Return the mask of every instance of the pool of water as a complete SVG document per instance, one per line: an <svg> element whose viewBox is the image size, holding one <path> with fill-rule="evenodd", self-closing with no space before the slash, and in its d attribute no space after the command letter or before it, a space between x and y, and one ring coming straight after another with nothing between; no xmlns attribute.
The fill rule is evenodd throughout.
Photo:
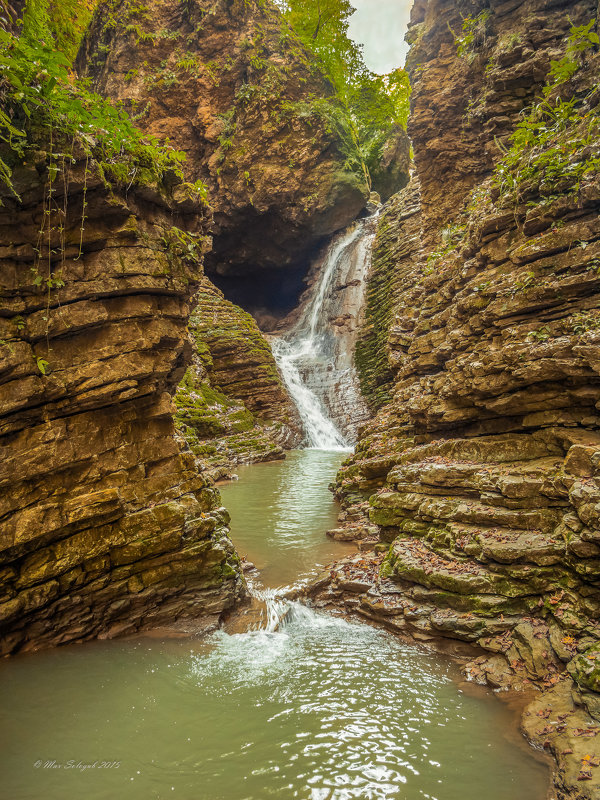
<svg viewBox="0 0 600 800"><path fill-rule="evenodd" d="M535 760L513 731L510 712L492 696L463 694L456 683L456 667L448 660L402 644L390 634L313 611L294 602L276 631L252 630L232 636L221 630L207 639L141 639L76 645L11 659L0 664L1 796L15 800L142 800L172 798L183 800L348 800L352 798L414 800L543 800L548 782L547 766ZM337 546L322 535L333 519L335 508L326 488L340 455L331 455L328 475L325 454L295 453L287 463L260 465L241 470L240 481L225 487L224 496L233 513L234 541L265 571L270 586L292 582Z"/></svg>

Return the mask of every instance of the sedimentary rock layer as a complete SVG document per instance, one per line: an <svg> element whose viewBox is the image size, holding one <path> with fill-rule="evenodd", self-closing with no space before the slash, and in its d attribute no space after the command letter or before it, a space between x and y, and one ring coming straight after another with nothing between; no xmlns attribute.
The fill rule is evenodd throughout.
<svg viewBox="0 0 600 800"><path fill-rule="evenodd" d="M598 47L588 47L571 78L547 94L552 103L575 101L589 115L566 125L553 141L556 172L534 171L510 193L498 172L490 178L525 105L541 94L552 63L563 59L570 31L597 18L597 2L467 3L418 0L414 7L409 64L414 88L410 126L417 170L411 185L392 201L383 214L376 243L365 329L358 350L363 386L378 415L363 431L355 456L339 473L337 490L347 507L342 520L348 536L380 538L373 552L338 566L328 597L342 596L349 607L421 639L439 635L475 642L488 653L473 668L473 678L498 686L553 686L564 717L555 726L527 723L530 737L554 753L559 763L556 782L559 797L598 797L598 784L576 745L580 736L596 737L600 715L597 656L600 633L600 360L600 184L595 169L577 174L577 164L598 154L598 135L590 135L583 148L578 127L597 116ZM547 151L534 142L530 162ZM587 753L599 750L592 740Z"/></svg>
<svg viewBox="0 0 600 800"><path fill-rule="evenodd" d="M194 354L193 361L178 388L175 398L177 409L176 421L179 429L202 465L218 478L228 473L232 464L245 463L284 457L283 449L299 444L302 437L299 417L282 384L271 350L251 315L227 300L207 279L203 280L189 324Z"/></svg>
<svg viewBox="0 0 600 800"><path fill-rule="evenodd" d="M191 300L199 279L207 213L175 187L170 195L164 187L130 187L129 192L108 191L85 161L79 161L53 189L51 242L39 241L37 231L44 227L48 188L44 158L14 174L22 203L6 197L0 228L1 317L0 422L1 463L0 548L2 647L3 653L100 635L115 635L187 616L218 615L240 596L241 580L227 531L227 516L214 489L196 470L192 453L182 453L174 439L171 395L191 356L186 330ZM179 244L194 242L194 257Z"/></svg>

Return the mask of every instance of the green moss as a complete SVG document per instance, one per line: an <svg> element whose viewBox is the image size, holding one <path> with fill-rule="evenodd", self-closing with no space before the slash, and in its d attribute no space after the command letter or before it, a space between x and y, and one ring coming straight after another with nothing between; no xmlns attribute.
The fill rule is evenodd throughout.
<svg viewBox="0 0 600 800"><path fill-rule="evenodd" d="M543 98L536 101L521 118L494 172L494 182L504 205L516 204L525 199L532 205L550 201L560 194L578 195L582 184L587 178L595 176L600 168L600 159L595 146L600 135L600 114L597 102L598 82L594 83L585 96L580 88L574 92L569 83L586 64L587 52L596 50L600 41L595 29L597 20L593 19L586 25L572 26L563 58L552 62L547 83L543 91Z"/></svg>
<svg viewBox="0 0 600 800"><path fill-rule="evenodd" d="M578 685L583 688L596 692L600 692L600 642L593 645L571 661L568 665L569 672Z"/></svg>
<svg viewBox="0 0 600 800"><path fill-rule="evenodd" d="M379 223L373 249L371 269L367 287L365 313L365 322L355 350L355 362L358 373L362 393L371 409L376 411L392 399L393 374L388 358L388 336L393 320L398 277L396 269L397 261L395 249L398 239L398 224L397 217L398 197L391 201L389 209L383 214Z"/></svg>

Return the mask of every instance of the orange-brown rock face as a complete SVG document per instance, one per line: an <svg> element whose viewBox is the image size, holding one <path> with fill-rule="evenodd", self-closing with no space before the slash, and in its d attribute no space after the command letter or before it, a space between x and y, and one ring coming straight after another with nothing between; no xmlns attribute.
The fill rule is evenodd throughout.
<svg viewBox="0 0 600 800"><path fill-rule="evenodd" d="M570 29L596 19L596 2L459 3L431 0L414 5L410 67L414 82L413 111L409 125L415 149L416 176L384 210L376 240L365 327L358 350L363 383L372 406L381 408L375 420L364 428L354 459L340 471L337 488L347 507L341 521L361 539L378 531L379 542L366 573L362 556L338 567L326 596L420 639L444 636L475 642L488 653L473 666L472 677L497 687L561 685L566 723L531 736L556 755L558 797L598 798L598 778L588 782L577 743L582 721L596 731L600 713L596 663L600 625L600 360L600 184L593 160L600 153L597 46L588 47L570 79L546 94L566 118L551 139L532 144L511 193L506 172L490 175L503 154L494 137L506 148L524 104L541 94L551 63L564 57ZM463 38L462 55L447 25Z"/></svg>
<svg viewBox="0 0 600 800"><path fill-rule="evenodd" d="M90 174L87 178L87 213L82 227L84 167L80 162L71 172L63 246L53 237L50 256L45 242L36 261L32 244L43 218L45 175L29 167L16 176L23 203L6 198L1 227L1 299L0 440L3 452L1 466L0 548L2 653L100 635L109 636L190 616L218 615L240 596L241 583L218 494L196 470L192 453L182 453L174 439L171 395L191 356L186 331L192 295L198 284L206 220L203 210L190 201L170 199L156 188L131 188L127 195L110 193ZM176 246L184 232L198 234L194 259L186 261ZM55 186L55 203L62 208L62 186Z"/></svg>
<svg viewBox="0 0 600 800"><path fill-rule="evenodd" d="M214 246L207 265L224 275L237 275L300 264L319 240L350 222L362 208L368 195L363 175L345 169L345 144L336 119L331 87L284 22L274 4L236 0L196 0L182 4L172 0L156 0L150 11L125 0L99 10L78 59L82 70L93 77L94 85L105 95L130 102L140 114L137 124L161 138L167 137L187 155L185 169L192 181L201 178L207 183L215 217Z"/></svg>

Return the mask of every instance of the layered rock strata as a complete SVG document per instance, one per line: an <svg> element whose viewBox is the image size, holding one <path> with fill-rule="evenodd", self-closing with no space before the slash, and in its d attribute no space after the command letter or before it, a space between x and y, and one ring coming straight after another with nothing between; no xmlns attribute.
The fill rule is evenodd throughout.
<svg viewBox="0 0 600 800"><path fill-rule="evenodd" d="M64 185L57 181L52 194L56 209L49 242L44 241L37 256L32 245L44 223L47 176L44 159L14 173L22 203L6 197L0 227L1 289L0 439L3 452L0 470L0 548L2 653L97 636L112 636L187 617L218 616L243 593L237 558L228 537L227 518L217 492L197 470L192 453L181 451L174 438L172 393L192 356L186 330L192 297L198 285L207 221L206 211L177 188L134 186L128 192L108 191L84 161L68 169ZM183 239L194 248L193 258L179 245Z"/></svg>
<svg viewBox="0 0 600 800"><path fill-rule="evenodd" d="M269 346L260 332L252 316L228 301L207 279L203 280L189 324L194 353L193 361L179 386L175 397L177 426L204 469L209 469L215 478L222 478L230 473L232 465L284 457L284 450L299 444L302 437L299 417L284 388Z"/></svg>
<svg viewBox="0 0 600 800"><path fill-rule="evenodd" d="M484 655L469 667L472 678L499 688L535 687L543 691L523 722L529 737L556 756L555 786L558 798L598 798L600 711L597 677L600 599L600 363L597 356L600 339L600 183L593 168L575 176L578 162L598 155L598 136L580 144L578 122L562 130L556 176L536 181L535 172L509 196L497 171L489 178L525 105L541 91L552 64L564 57L569 31L596 18L596 2L461 3L431 1L414 4L410 64L414 91L410 128L415 150L416 174L411 184L386 207L377 238L365 326L357 354L364 388L378 416L363 429L357 451L339 473L336 489L345 506L341 527L334 535L378 540L371 549L336 566L327 582L315 588L322 601L340 603L417 639L449 637L475 643ZM593 125L598 71L597 47L590 47L570 80L552 97L585 105ZM541 146L531 154L532 161L547 152Z"/></svg>
<svg viewBox="0 0 600 800"><path fill-rule="evenodd" d="M211 276L237 301L263 319L275 320L296 304L313 251L319 244L358 215L369 195L362 170L348 168L350 142L333 89L314 57L306 51L272 3L222 0L216 3L196 0L183 6L173 0L158 0L149 10L127 0L100 6L78 56L79 71L91 78L99 93L124 102L141 128L185 151L184 171L190 181L203 180L213 212L213 245L205 260ZM199 350L178 394L179 426L196 455L218 475L226 475L236 463L282 456L282 448L298 443L298 421L276 371L265 340L245 312L223 299L205 280L201 304L194 313L193 340ZM394 131L378 178L389 183L405 180L409 146L404 131ZM212 321L202 324L206 312Z"/></svg>

